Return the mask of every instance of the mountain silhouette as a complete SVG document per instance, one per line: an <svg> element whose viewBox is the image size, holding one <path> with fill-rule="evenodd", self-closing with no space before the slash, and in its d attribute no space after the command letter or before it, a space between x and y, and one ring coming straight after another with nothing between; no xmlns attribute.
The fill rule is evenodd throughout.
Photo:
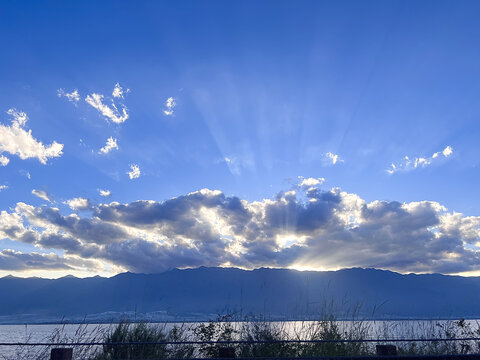
<svg viewBox="0 0 480 360"><path fill-rule="evenodd" d="M86 317L87 321L110 321L122 318L132 318L152 320L206 320L215 318L217 314L233 314L239 318L246 316L264 317L270 319L313 319L328 315L334 315L338 318L362 317L367 319L454 318L475 318L480 316L480 278L472 277L449 276L437 274L410 274L404 275L389 271L357 268L320 272L262 268L250 271L233 268L202 268L180 270L176 269L157 274L136 274L127 272L108 278L99 277L79 278L69 276L57 279L4 277L0 279L0 323L51 322L66 320L78 321Z"/></svg>

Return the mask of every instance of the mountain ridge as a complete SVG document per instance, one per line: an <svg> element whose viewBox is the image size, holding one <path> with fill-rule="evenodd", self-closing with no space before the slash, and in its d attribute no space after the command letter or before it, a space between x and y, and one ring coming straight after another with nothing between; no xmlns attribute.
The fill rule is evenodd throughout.
<svg viewBox="0 0 480 360"><path fill-rule="evenodd" d="M231 313L240 318L245 316L270 318L274 320L309 319L330 315L345 319L355 316L365 319L418 318L480 318L480 278L432 274L402 274L387 270L354 268L331 271L302 271L286 269L262 268L251 270L231 268L200 267L192 269L174 269L161 273L151 274L121 273L111 277L96 276L85 278L68 276L57 279L0 277L0 323L18 323L53 322L61 320L74 321L85 319L89 322L104 322L135 318L150 321L179 321L184 320L201 321L215 318L217 314Z"/></svg>

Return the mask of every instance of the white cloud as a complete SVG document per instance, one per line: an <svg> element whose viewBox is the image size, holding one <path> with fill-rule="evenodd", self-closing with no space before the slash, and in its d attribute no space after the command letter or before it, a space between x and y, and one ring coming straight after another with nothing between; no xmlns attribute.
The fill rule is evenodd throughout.
<svg viewBox="0 0 480 360"><path fill-rule="evenodd" d="M76 211L79 210L85 210L91 207L89 200L85 198L78 197L65 201L64 203L68 205L71 209Z"/></svg>
<svg viewBox="0 0 480 360"><path fill-rule="evenodd" d="M46 201L51 202L52 202L51 198L49 196L46 191L33 189L32 192L32 194Z"/></svg>
<svg viewBox="0 0 480 360"><path fill-rule="evenodd" d="M165 115L169 116L173 115L175 106L176 106L176 102L174 98L173 97L169 97L166 101L165 104L165 108L163 111Z"/></svg>
<svg viewBox="0 0 480 360"><path fill-rule="evenodd" d="M105 197L107 197L111 195L111 191L110 190L106 190L98 189L100 196Z"/></svg>
<svg viewBox="0 0 480 360"><path fill-rule="evenodd" d="M8 126L0 124L0 154L4 152L19 156L22 160L30 158L37 158L42 164L46 164L48 159L54 157L58 157L62 156L64 144L60 144L55 141L46 147L42 142L37 141L32 135L31 130L27 131L22 127L26 125L28 118L25 113L16 111L15 109L11 109L6 112L13 117L12 124Z"/></svg>
<svg viewBox="0 0 480 360"><path fill-rule="evenodd" d="M7 189L9 187L6 185L0 185L0 191Z"/></svg>
<svg viewBox="0 0 480 360"><path fill-rule="evenodd" d="M331 152L327 152L325 155L326 160L333 165L337 164L338 162L342 162L345 160L340 159L339 155Z"/></svg>
<svg viewBox="0 0 480 360"><path fill-rule="evenodd" d="M135 164L131 164L130 167L131 171L127 172L128 175L130 179L135 179L140 177L141 173L139 166Z"/></svg>
<svg viewBox="0 0 480 360"><path fill-rule="evenodd" d="M113 90L112 95L115 98L123 98L124 93L126 93L130 92L130 89L127 88L125 91L119 83L116 83Z"/></svg>
<svg viewBox="0 0 480 360"><path fill-rule="evenodd" d="M390 174L393 174L400 171L410 171L419 168L424 168L430 165L434 162L439 161L443 158L444 159L449 157L453 152L452 146L446 146L442 151L436 152L430 157L416 157L412 158L405 156L402 161L396 164L394 163L391 164L389 169L385 170Z"/></svg>
<svg viewBox="0 0 480 360"><path fill-rule="evenodd" d="M58 89L57 92L57 96L60 97L66 97L68 100L76 105L80 99L80 96L78 90L76 89L70 93L64 91L64 89Z"/></svg>
<svg viewBox="0 0 480 360"><path fill-rule="evenodd" d="M325 182L325 178L306 178L300 177L298 178L302 179L300 183L299 184L300 187L311 187L320 185L324 183Z"/></svg>
<svg viewBox="0 0 480 360"><path fill-rule="evenodd" d="M129 118L128 110L123 103L120 103L121 111L117 106L112 98L111 105L108 105L103 102L104 96L101 94L96 93L92 93L85 98L85 101L90 105L96 109L105 117L111 121L118 124L125 122ZM112 95L117 99L123 99L124 92L120 85L117 83L114 88ZM126 92L130 91L128 88Z"/></svg>
<svg viewBox="0 0 480 360"><path fill-rule="evenodd" d="M0 165L3 166L7 166L10 161L6 156L2 155L0 155Z"/></svg>
<svg viewBox="0 0 480 360"><path fill-rule="evenodd" d="M99 152L105 154L106 154L113 150L114 149L118 150L119 148L117 144L117 139L111 137L107 139L106 144L105 146L101 148Z"/></svg>
<svg viewBox="0 0 480 360"><path fill-rule="evenodd" d="M28 120L28 117L26 113L24 112L20 112L13 108L12 108L7 111L7 114L11 115L13 119L12 122L14 125L23 126L25 125Z"/></svg>

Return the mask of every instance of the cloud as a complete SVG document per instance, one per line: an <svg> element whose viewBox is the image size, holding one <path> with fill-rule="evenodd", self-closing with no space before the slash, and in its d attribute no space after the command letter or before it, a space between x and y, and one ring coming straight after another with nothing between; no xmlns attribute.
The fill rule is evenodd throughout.
<svg viewBox="0 0 480 360"><path fill-rule="evenodd" d="M325 155L325 158L328 163L334 165L340 162L344 162L344 160L340 159L339 155L331 152L327 152Z"/></svg>
<svg viewBox="0 0 480 360"><path fill-rule="evenodd" d="M130 92L130 88L129 90L128 88L124 91L122 87L119 83L116 83L113 90L112 95L115 98L124 98L124 92L126 93Z"/></svg>
<svg viewBox="0 0 480 360"><path fill-rule="evenodd" d="M0 185L0 191L5 190L9 187L6 185Z"/></svg>
<svg viewBox="0 0 480 360"><path fill-rule="evenodd" d="M64 89L58 89L57 91L57 95L59 98L64 97L66 97L67 98L69 102L71 102L76 105L80 99L80 96L78 90L76 89L70 93L67 92L66 93Z"/></svg>
<svg viewBox="0 0 480 360"><path fill-rule="evenodd" d="M3 166L7 166L10 161L6 156L2 155L0 155L0 165Z"/></svg>
<svg viewBox="0 0 480 360"><path fill-rule="evenodd" d="M0 250L0 269L4 270L15 271L46 270L83 270L86 268L100 270L99 264L94 261L85 260L75 257L62 257L54 253L38 253L40 252L25 253L9 249Z"/></svg>
<svg viewBox="0 0 480 360"><path fill-rule="evenodd" d="M110 190L106 190L98 189L100 196L104 197L108 197L111 196L111 192Z"/></svg>
<svg viewBox="0 0 480 360"><path fill-rule="evenodd" d="M174 114L174 109L176 105L176 102L174 98L173 97L170 97L166 100L165 104L165 108L163 111L165 115L170 116Z"/></svg>
<svg viewBox="0 0 480 360"><path fill-rule="evenodd" d="M317 186L322 184L325 182L325 178L309 178L299 177L300 180L301 178L301 182L299 183L299 187L306 187L308 188Z"/></svg>
<svg viewBox="0 0 480 360"><path fill-rule="evenodd" d="M92 93L85 98L86 102L101 113L104 117L115 123L119 124L124 122L129 118L128 110L122 102L120 105L121 109L120 111L112 98L111 102L111 106L104 103L104 95L96 93ZM124 92L118 83L114 87L112 94L116 99L123 99Z"/></svg>
<svg viewBox="0 0 480 360"><path fill-rule="evenodd" d="M76 211L79 210L85 210L90 208L91 206L89 199L78 197L65 201L64 203L68 205L71 209Z"/></svg>
<svg viewBox="0 0 480 360"><path fill-rule="evenodd" d="M23 112L19 112L15 109L11 109L6 112L13 117L12 124L8 126L0 124L0 154L5 152L19 156L22 160L30 158L37 158L42 164L46 164L49 158L60 157L63 153L64 144L60 144L55 141L51 144L45 147L42 142L37 141L32 135L31 130L27 131L23 128L28 120L27 115Z"/></svg>
<svg viewBox="0 0 480 360"><path fill-rule="evenodd" d="M123 204L114 202L91 206L92 214L83 216L77 214L63 215L58 208L47 206L36 207L19 202L13 211L0 213L0 238L32 244L41 249L57 249L67 256L137 272L153 273L176 267L217 266L234 266L251 269L261 267L301 267L331 269L346 267L372 267L403 272L426 272L457 273L480 270L480 218L449 211L439 203L431 201L403 203L395 201L366 201L356 194L343 191L338 188L320 190L321 178L302 178L295 190L281 192L272 198L255 201L250 201L226 195L220 191L204 189L160 202L144 200Z"/></svg>
<svg viewBox="0 0 480 360"><path fill-rule="evenodd" d="M46 201L51 202L53 202L52 201L49 196L45 191L41 190L32 189L32 194Z"/></svg>
<svg viewBox="0 0 480 360"><path fill-rule="evenodd" d="M441 159L445 159L451 156L453 152L452 146L446 146L442 151L436 152L430 157L415 157L412 159L407 156L404 157L402 161L396 164L394 163L391 164L389 169L385 170L390 174L393 174L399 172L405 172L414 170L418 168L424 168L432 164L441 160Z"/></svg>
<svg viewBox="0 0 480 360"><path fill-rule="evenodd" d="M130 167L131 171L127 172L128 175L130 179L135 179L140 177L141 173L139 166L135 164L131 164Z"/></svg>
<svg viewBox="0 0 480 360"><path fill-rule="evenodd" d="M117 139L115 138L111 137L107 139L106 143L107 144L98 151L100 152L98 153L107 154L114 149L118 150L119 148L117 144Z"/></svg>

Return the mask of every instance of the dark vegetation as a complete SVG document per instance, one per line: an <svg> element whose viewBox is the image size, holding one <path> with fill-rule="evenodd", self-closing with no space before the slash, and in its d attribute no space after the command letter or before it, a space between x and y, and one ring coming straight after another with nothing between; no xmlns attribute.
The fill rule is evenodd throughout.
<svg viewBox="0 0 480 360"><path fill-rule="evenodd" d="M384 344L389 344L388 339L420 339L415 342L395 342L400 355L414 355L471 354L480 352L480 342L471 340L446 341L445 339L480 337L479 324L463 320L438 322L434 321L400 322L396 323L386 322L374 325L371 321L354 320L346 322L337 320L331 316L315 321L290 323L286 322L274 322L252 318L239 322L232 316L220 316L217 320L203 323L165 324L131 323L123 322L109 328L97 327L87 331L86 325L80 325L74 338L66 338L61 328L53 334L49 341L56 343L71 341L79 343L89 341L99 341L105 344L100 346L74 346L74 359L98 360L143 359L186 359L194 357L215 358L226 354L232 354L239 358L268 358L296 357L301 358L321 356L374 355L376 343L360 342L282 342L280 340L359 340L375 338L385 339ZM11 359L49 359L50 348L36 348L20 347ZM223 344L211 343L221 341L246 341L243 343ZM153 343L158 341L162 344L125 344L119 345L115 343ZM177 343L186 341L207 342L202 344ZM432 338L437 341L423 341Z"/></svg>

